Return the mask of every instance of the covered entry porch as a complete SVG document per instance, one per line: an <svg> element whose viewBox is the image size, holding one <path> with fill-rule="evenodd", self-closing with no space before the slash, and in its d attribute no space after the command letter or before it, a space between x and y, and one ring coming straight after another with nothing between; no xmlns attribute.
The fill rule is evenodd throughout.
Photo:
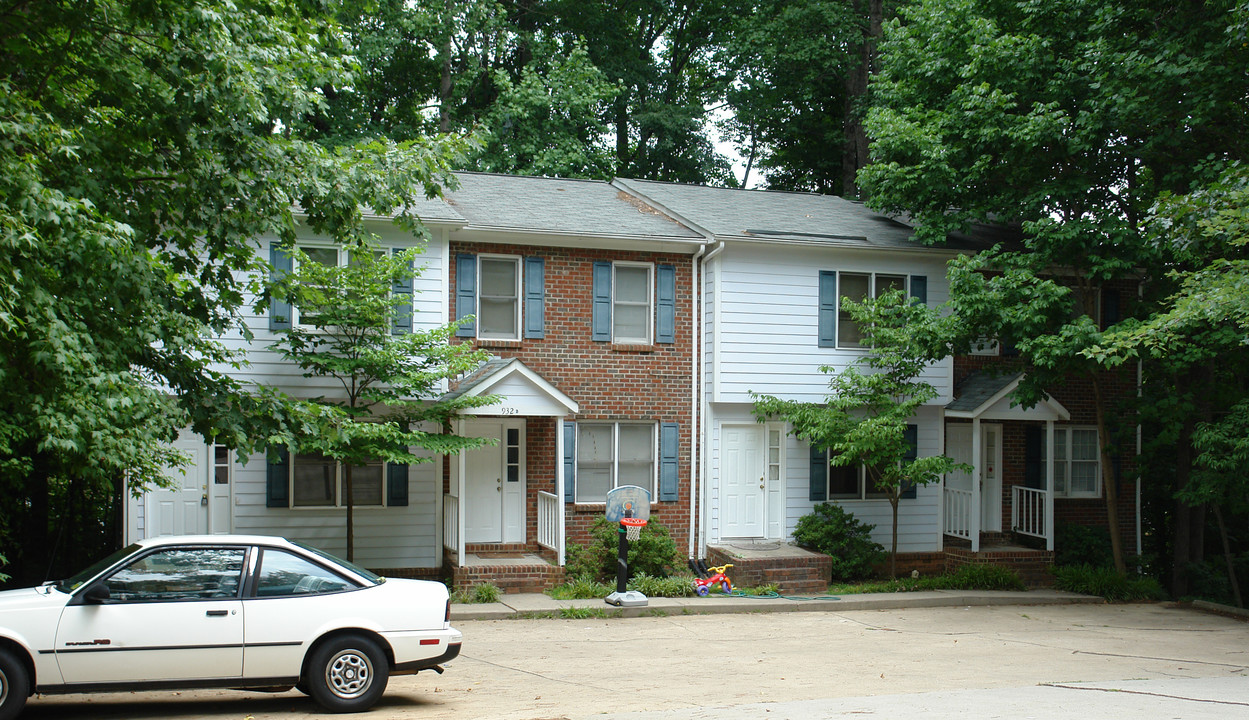
<svg viewBox="0 0 1249 720"><path fill-rule="evenodd" d="M970 550L973 560L985 544L998 550L1016 545L1021 539L1031 539L1027 546L1043 544L1046 553L1054 551L1054 473L1055 423L1070 421L1070 412L1049 396L1028 410L1013 403L1013 393L1023 377L1022 373L1002 376L974 373L956 387L956 399L945 407L945 453L959 463L971 465L972 471L950 473L944 479L942 497L942 530L946 547ZM1042 457L1027 458L1025 469L1005 463L1006 446L1026 425L1044 433Z"/></svg>
<svg viewBox="0 0 1249 720"><path fill-rule="evenodd" d="M578 413L578 404L516 358L490 360L460 383L453 394L498 397L498 402L471 410L472 416L454 420L456 433L489 439L488 444L449 459L441 500L441 528L444 562L455 589L468 589L477 584L492 583L509 592L537 592L562 581L565 539L563 450L564 418Z"/></svg>

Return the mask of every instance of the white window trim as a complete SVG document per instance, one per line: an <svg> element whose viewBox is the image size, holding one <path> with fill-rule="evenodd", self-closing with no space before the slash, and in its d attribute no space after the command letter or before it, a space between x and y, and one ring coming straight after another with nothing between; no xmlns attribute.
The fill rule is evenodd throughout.
<svg viewBox="0 0 1249 720"><path fill-rule="evenodd" d="M336 510L345 508L343 484L345 480L343 472L344 464L340 461L335 461L334 503L327 505L297 505L295 494L295 473L297 453L292 453L289 460L288 479L288 493L290 509L301 511L318 510ZM353 505L353 510L366 510L383 509L387 507L388 494L387 489L389 462L382 461L380 504L361 505L357 504Z"/></svg>
<svg viewBox="0 0 1249 720"><path fill-rule="evenodd" d="M870 349L864 344L849 344L843 343L841 336L842 314L843 284L845 275L868 276L868 284L869 298L876 298L877 276L897 277L902 279L904 293L910 297L910 275L905 273L893 272L846 271L838 270L837 281L836 326L834 333L837 349L864 350Z"/></svg>
<svg viewBox="0 0 1249 720"><path fill-rule="evenodd" d="M577 423L577 447L580 447L581 434L585 426L595 426L610 425L612 429L612 438L611 479L608 492L620 486L619 481L619 431L621 426L646 426L651 428L651 478L647 489L653 498L657 497L659 465L659 436L657 423L640 421L635 422L607 420L599 421L591 420ZM605 505L606 500L588 500L579 498L581 483L577 481L574 488L574 503L581 505ZM576 457L575 468L580 468L580 458Z"/></svg>
<svg viewBox="0 0 1249 720"><path fill-rule="evenodd" d="M655 272L653 263L621 261L612 261L612 343L630 345L634 344L647 345L652 344L654 335L655 295ZM646 306L646 333L644 337L635 338L619 337L616 333L617 308L622 304L635 307L641 304L630 301L621 301L617 299L617 291L619 285L616 269L621 267L632 268L643 268L647 271Z"/></svg>
<svg viewBox="0 0 1249 720"><path fill-rule="evenodd" d="M1071 460L1072 436L1073 431L1090 431L1097 435L1097 430L1095 426L1073 425L1053 428L1056 440L1059 434L1066 435L1063 446L1066 451L1066 458L1055 458L1056 470L1058 463L1063 463L1065 467L1066 489L1060 492L1056 487L1054 490L1054 497L1066 499L1097 499L1102 497L1102 455L1099 447L1094 461L1083 460L1075 461ZM1095 462L1095 485L1092 491L1071 492L1071 467L1073 462L1085 463L1090 462ZM1042 477L1045 477L1046 469L1045 464L1051 453L1050 449L1043 447L1042 460ZM1055 483L1057 480L1057 472L1055 472Z"/></svg>
<svg viewBox="0 0 1249 720"><path fill-rule="evenodd" d="M521 340L523 330L522 326L523 282L523 265L521 257L512 255L478 254L476 265L476 301L478 318L476 324L476 335L479 339L490 340ZM513 262L516 269L515 276L516 280L514 290L514 326L516 331L513 336L483 334L483 324L481 318L481 309L484 285L483 278L484 261L502 261L500 260Z"/></svg>

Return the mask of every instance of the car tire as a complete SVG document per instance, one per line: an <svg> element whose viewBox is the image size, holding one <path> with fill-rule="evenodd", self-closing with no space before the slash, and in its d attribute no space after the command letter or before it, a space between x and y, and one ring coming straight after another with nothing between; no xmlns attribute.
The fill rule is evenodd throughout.
<svg viewBox="0 0 1249 720"><path fill-rule="evenodd" d="M315 702L328 711L338 713L362 712L372 707L382 695L388 682L389 672L388 662L385 654L375 641L363 636L353 634L332 638L318 645L309 658L306 677L300 681Z"/></svg>
<svg viewBox="0 0 1249 720"><path fill-rule="evenodd" d="M21 713L28 699L30 678L25 665L11 651L4 649L0 649L0 720L12 720Z"/></svg>

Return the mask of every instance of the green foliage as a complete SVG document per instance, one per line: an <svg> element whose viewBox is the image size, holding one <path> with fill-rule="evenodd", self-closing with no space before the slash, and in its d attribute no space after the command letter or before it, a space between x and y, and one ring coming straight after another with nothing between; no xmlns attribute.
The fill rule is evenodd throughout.
<svg viewBox="0 0 1249 720"><path fill-rule="evenodd" d="M1060 590L1102 597L1111 602L1125 602L1159 600L1165 597L1165 592L1157 580L1151 577L1135 575L1126 575L1118 572L1112 567L1095 567L1088 565L1054 567L1055 587Z"/></svg>
<svg viewBox="0 0 1249 720"><path fill-rule="evenodd" d="M1109 533L1104 527L1094 527L1071 523L1060 523L1055 530L1055 566L1088 565L1095 567L1113 567L1113 561Z"/></svg>
<svg viewBox="0 0 1249 720"><path fill-rule="evenodd" d="M649 597L663 597L670 598L687 597L695 595L691 577L687 575L676 575L664 577L657 577L644 573L637 573L629 581L627 587L631 590L635 590Z"/></svg>
<svg viewBox="0 0 1249 720"><path fill-rule="evenodd" d="M1203 563L1188 563L1183 571L1190 577L1190 597L1233 606L1237 604L1236 595L1233 591L1227 568L1226 558L1221 555L1206 558ZM1241 599L1249 592L1249 552L1243 552L1232 559L1236 576L1241 585Z"/></svg>
<svg viewBox="0 0 1249 720"><path fill-rule="evenodd" d="M499 602L501 595L501 589L493 583L479 583L466 590L458 590L452 593L451 601L455 603L472 604L494 603Z"/></svg>
<svg viewBox="0 0 1249 720"><path fill-rule="evenodd" d="M857 580L869 577L873 569L884 557L883 547L871 540L871 531L875 526L863 523L839 506L829 503L822 503L815 506L813 512L800 518L795 526L794 539L799 546L828 555L832 560L832 579L837 580Z"/></svg>
<svg viewBox="0 0 1249 720"><path fill-rule="evenodd" d="M615 584L600 580L584 575L571 575L569 580L562 584L548 590L547 594L553 598L559 600L601 598L605 597L615 590Z"/></svg>
<svg viewBox="0 0 1249 720"><path fill-rule="evenodd" d="M581 577L614 582L616 575L619 535L619 525L600 516L591 527L589 543L583 545L570 541L566 547L566 571L570 577ZM642 529L638 540L629 544L628 555L628 568L630 578L643 574L659 578L667 577L673 569L681 565L682 559L668 529L662 524L653 519Z"/></svg>
<svg viewBox="0 0 1249 720"><path fill-rule="evenodd" d="M1009 568L988 564L967 564L950 574L910 578L897 578L888 580L833 584L829 589L829 593L839 595L868 593L911 592L938 590L996 590L1013 591L1027 589L1017 572Z"/></svg>

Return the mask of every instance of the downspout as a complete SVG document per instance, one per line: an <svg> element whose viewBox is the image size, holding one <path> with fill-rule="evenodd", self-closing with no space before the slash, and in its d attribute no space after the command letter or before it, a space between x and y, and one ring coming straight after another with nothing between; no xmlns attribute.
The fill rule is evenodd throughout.
<svg viewBox="0 0 1249 720"><path fill-rule="evenodd" d="M695 538L697 515L698 464L699 460L698 448L699 430L701 425L698 413L699 382L701 319L700 311L701 297L699 282L699 262L706 250L706 245L702 244L692 258L691 265L692 278L691 282L692 326L692 363L690 469L691 478L689 523L687 558L692 561L699 559L695 552Z"/></svg>
<svg viewBox="0 0 1249 720"><path fill-rule="evenodd" d="M694 377L696 384L693 400L696 404L696 411L699 419L698 429L701 434L706 432L707 403L701 369L704 365L701 355L707 351L700 332L695 339L695 360ZM698 540L697 554L691 553L691 559L700 559L705 555L707 542L706 533L706 485L705 481L698 486L697 519ZM701 328L706 311L705 290L707 279L706 268L709 262L725 248L724 241L717 241L716 247L700 259L703 270L702 275L695 279L695 285L698 289L700 310L697 323ZM697 461L700 466L702 477L706 477L706 452L701 452ZM702 448L707 446L707 438L703 438ZM706 246L702 247L700 255ZM693 532L690 540L693 542Z"/></svg>
<svg viewBox="0 0 1249 720"><path fill-rule="evenodd" d="M1142 516L1141 502L1142 498L1142 489L1140 465L1140 458L1142 451L1143 437L1141 424L1138 419L1136 430L1136 446L1137 468L1135 484L1135 509L1136 552L1138 559L1144 555L1143 545ZM1137 389L1138 399L1143 396L1143 359L1137 359ZM1143 301L1143 283L1138 283L1138 300Z"/></svg>

